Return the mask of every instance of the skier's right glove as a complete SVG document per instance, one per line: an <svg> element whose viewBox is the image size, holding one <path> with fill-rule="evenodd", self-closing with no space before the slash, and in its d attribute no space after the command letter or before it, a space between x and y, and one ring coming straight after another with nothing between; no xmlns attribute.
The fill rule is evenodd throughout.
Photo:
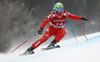
<svg viewBox="0 0 100 62"><path fill-rule="evenodd" d="M43 28L41 28L38 30L38 34L42 34L43 32Z"/></svg>
<svg viewBox="0 0 100 62"><path fill-rule="evenodd" d="M88 21L88 17L86 15L84 18L83 16L81 20L83 21L85 21L83 20Z"/></svg>

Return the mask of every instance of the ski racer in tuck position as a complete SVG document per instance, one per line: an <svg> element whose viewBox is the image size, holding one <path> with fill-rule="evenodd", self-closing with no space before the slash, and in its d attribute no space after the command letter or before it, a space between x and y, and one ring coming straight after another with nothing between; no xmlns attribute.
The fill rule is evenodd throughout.
<svg viewBox="0 0 100 62"><path fill-rule="evenodd" d="M23 53L28 54L34 54L34 51L32 50L36 49L36 48L47 40L53 35L55 37L53 41L47 46L47 48L50 47L54 47L56 43L57 43L64 37L67 32L67 31L64 27L63 29L65 22L66 24L66 19L68 18L76 20L85 21L83 20L88 21L88 17L82 17L74 15L66 11L64 11L64 8L62 3L59 2L55 4L54 9L56 11L52 11L45 19L42 23L39 30L38 29L38 34L42 34L43 32L43 30L45 26L49 21L50 23L50 24L46 31L45 32L42 38L41 38L31 45L31 47L30 47Z"/></svg>

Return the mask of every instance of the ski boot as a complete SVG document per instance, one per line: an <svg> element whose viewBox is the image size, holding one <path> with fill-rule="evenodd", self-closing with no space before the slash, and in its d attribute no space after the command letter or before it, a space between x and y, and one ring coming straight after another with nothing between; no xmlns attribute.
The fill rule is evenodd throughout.
<svg viewBox="0 0 100 62"><path fill-rule="evenodd" d="M33 52L34 48L32 46L28 48L24 53L24 55L33 54L34 54L34 50Z"/></svg>
<svg viewBox="0 0 100 62"><path fill-rule="evenodd" d="M58 42L55 40L54 40L50 43L51 44L46 47L47 48L42 48L42 50L48 50L56 48L60 48L60 46L58 45L54 45Z"/></svg>
<svg viewBox="0 0 100 62"><path fill-rule="evenodd" d="M51 44L47 46L47 48L51 48L54 47L57 42L55 39L50 43Z"/></svg>

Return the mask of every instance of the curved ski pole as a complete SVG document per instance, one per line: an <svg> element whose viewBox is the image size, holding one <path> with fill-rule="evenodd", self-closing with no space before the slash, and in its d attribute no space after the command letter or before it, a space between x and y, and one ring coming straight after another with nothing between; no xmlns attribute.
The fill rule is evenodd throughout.
<svg viewBox="0 0 100 62"><path fill-rule="evenodd" d="M24 44L29 41L29 39L30 39L39 33L36 33L27 40L25 41L13 50L9 53L11 53L18 49L20 47Z"/></svg>
<svg viewBox="0 0 100 62"><path fill-rule="evenodd" d="M85 25L83 30L83 34L87 41L88 41L88 39L85 34L84 32L87 25L87 21L86 20Z"/></svg>

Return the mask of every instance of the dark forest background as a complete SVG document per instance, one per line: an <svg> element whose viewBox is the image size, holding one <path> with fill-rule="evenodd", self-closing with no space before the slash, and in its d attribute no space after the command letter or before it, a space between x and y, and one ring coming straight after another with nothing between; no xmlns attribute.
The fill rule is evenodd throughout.
<svg viewBox="0 0 100 62"><path fill-rule="evenodd" d="M6 53L10 51L11 49L12 51L12 47L16 47L26 40L36 32L39 28L42 22L46 17L52 10L53 6L53 0L0 0L0 52L2 53ZM82 17L87 16L89 17L88 24L86 28L85 33L88 34L96 32L99 32L100 30L100 0L55 0L55 2L62 2L64 6L64 9L69 12L75 15L78 15ZM76 36L81 36L83 35L82 32L85 25L85 22L72 20L70 20L72 19L68 20L69 24L70 24ZM65 38L64 36L64 39L68 39L72 37L73 37L73 36L70 31L70 30L67 25L68 24L65 24L65 28L67 28L68 32L66 36ZM28 46L34 42L41 37L43 36L41 35L37 35L37 36L31 39ZM47 25L44 30L45 31L48 26L49 25ZM51 41L50 39L49 42Z"/></svg>

